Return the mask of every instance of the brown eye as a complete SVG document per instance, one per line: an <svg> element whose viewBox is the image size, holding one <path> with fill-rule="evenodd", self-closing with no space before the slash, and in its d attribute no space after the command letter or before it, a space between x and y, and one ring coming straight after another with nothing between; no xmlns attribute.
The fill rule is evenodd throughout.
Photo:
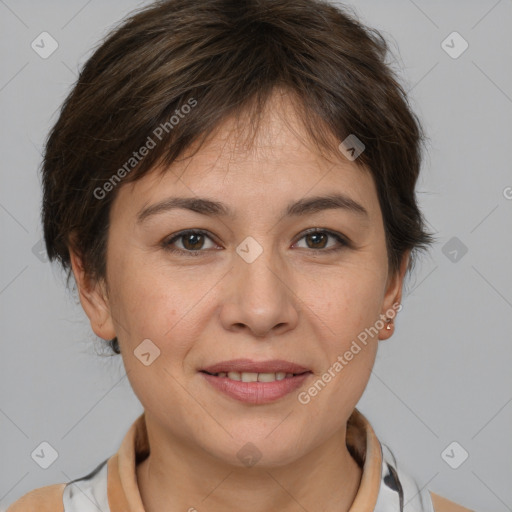
<svg viewBox="0 0 512 512"><path fill-rule="evenodd" d="M183 240L183 246L188 250L196 250L201 249L204 242L204 234L190 233L192 234L181 235L181 239Z"/></svg>
<svg viewBox="0 0 512 512"><path fill-rule="evenodd" d="M305 236L306 240L311 242L311 244L308 243L308 247L314 249L323 248L325 247L327 243L328 237L329 236L324 233L320 233L316 232L318 233L312 233Z"/></svg>
<svg viewBox="0 0 512 512"><path fill-rule="evenodd" d="M304 239L306 242L306 249L318 250L322 252L328 252L340 250L350 245L348 241L342 236L336 233L326 230L314 229L305 233L300 240ZM335 243L328 246L329 239L334 239Z"/></svg>
<svg viewBox="0 0 512 512"><path fill-rule="evenodd" d="M175 253L180 253L195 256L200 255L201 252L207 252L206 249L212 249L215 245L212 239L205 232L197 230L187 230L173 236L169 239L163 242L163 248L168 251ZM210 242L210 247L205 247L205 243L209 240Z"/></svg>

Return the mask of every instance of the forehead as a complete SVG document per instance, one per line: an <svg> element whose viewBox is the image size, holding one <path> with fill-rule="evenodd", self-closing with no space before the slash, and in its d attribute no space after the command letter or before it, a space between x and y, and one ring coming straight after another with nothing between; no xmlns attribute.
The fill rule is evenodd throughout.
<svg viewBox="0 0 512 512"><path fill-rule="evenodd" d="M115 203L119 207L131 210L164 199L169 195L214 197L235 205L234 209L249 207L252 201L269 203L269 208L278 203L289 203L290 199L297 199L310 195L323 195L337 191L345 193L361 204L373 215L378 204L373 178L368 170L346 159L341 153L328 156L312 142L296 112L294 103L287 94L278 91L271 96L256 125L246 111L225 120L208 137L198 150L194 144L176 161L168 168L155 168L139 180L122 185ZM339 144L333 135L333 149Z"/></svg>

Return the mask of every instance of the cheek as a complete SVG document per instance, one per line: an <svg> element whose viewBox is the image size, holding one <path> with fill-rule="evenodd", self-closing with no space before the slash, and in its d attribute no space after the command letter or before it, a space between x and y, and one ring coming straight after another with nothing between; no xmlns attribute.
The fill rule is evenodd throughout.
<svg viewBox="0 0 512 512"><path fill-rule="evenodd" d="M165 402L165 411L191 407L181 387L182 379L180 377L184 362L193 345L192 341L198 337L199 317L204 314L203 304L198 304L198 296L205 294L196 288L185 286L177 279L171 279L163 273L142 265L134 267L126 265L117 271L116 276L112 276L116 286L116 311L120 335L119 339L124 365L134 392L144 407L152 411L161 409Z"/></svg>
<svg viewBox="0 0 512 512"><path fill-rule="evenodd" d="M126 260L111 272L111 288L116 291L114 300L111 305L120 334L119 341L133 351L145 339L150 339L162 352L166 359L170 359L167 354L172 354L172 359L178 362L190 348L190 340L196 336L202 320L207 317L208 302L205 298L209 289L214 286L215 280L193 272L191 268L184 271L153 265L142 257L139 261Z"/></svg>
<svg viewBox="0 0 512 512"><path fill-rule="evenodd" d="M311 307L325 322L330 328L330 332L338 341L338 348L342 348L347 339L357 336L360 332L374 324L379 317L382 305L383 291L383 278L375 272L369 272L366 268L363 272L356 269L348 270L344 268L343 273L333 274L329 280L324 282L321 287L321 292L314 295L310 295L309 300Z"/></svg>
<svg viewBox="0 0 512 512"><path fill-rule="evenodd" d="M382 307L382 280L376 272L372 273L367 270L358 272L354 268L352 272L344 271L323 284L321 294L310 295L308 301L313 313L323 321L316 325L323 324L322 334L318 333L318 339L322 341L322 350L325 354L322 381L316 387L318 391L311 390L312 394L323 395L325 400L318 400L317 406L335 403L339 406L354 406L364 389L370 376L378 345L378 329L374 328Z"/></svg>

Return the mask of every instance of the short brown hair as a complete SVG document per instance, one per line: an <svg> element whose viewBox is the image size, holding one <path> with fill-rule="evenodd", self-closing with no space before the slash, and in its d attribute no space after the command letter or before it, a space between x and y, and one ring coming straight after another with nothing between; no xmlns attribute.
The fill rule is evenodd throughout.
<svg viewBox="0 0 512 512"><path fill-rule="evenodd" d="M419 174L424 136L420 122L411 109L404 90L387 61L388 45L379 31L366 27L345 7L336 7L324 0L166 0L153 3L128 17L105 39L86 62L49 135L42 164L43 198L42 215L46 248L50 260L58 260L71 276L69 247L80 253L87 275L95 279L106 279L106 248L110 208L119 188L116 183L138 180L158 164L168 166L195 142L201 143L226 117L251 109L256 121L271 93L279 86L291 92L309 138L326 152L338 151L332 138L340 142L353 133L366 147L355 163L370 170L375 181L384 222L390 271L397 271L406 251L412 250L408 271L413 267L415 251L427 248L434 239L427 231L416 200L415 185ZM155 130L160 136L157 144L140 159L133 155L155 138ZM171 117L181 118L174 124Z"/></svg>

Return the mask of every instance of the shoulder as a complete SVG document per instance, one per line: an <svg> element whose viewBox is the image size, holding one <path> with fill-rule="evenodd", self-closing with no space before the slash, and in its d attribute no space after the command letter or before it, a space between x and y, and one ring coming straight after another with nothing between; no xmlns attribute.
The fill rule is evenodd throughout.
<svg viewBox="0 0 512 512"><path fill-rule="evenodd" d="M90 503L96 504L96 510L109 510L108 501L108 464L109 460L115 461L114 457L106 459L87 475L69 482L50 485L32 490L20 498L9 507L6 512L63 512L67 510L90 510ZM75 485L78 481L80 485L77 489L81 492L76 492Z"/></svg>
<svg viewBox="0 0 512 512"><path fill-rule="evenodd" d="M64 512L63 497L63 492L66 485L64 482L60 484L54 484L32 490L24 495L8 507L7 512Z"/></svg>
<svg viewBox="0 0 512 512"><path fill-rule="evenodd" d="M392 510L399 510L402 502L410 504L410 509L425 512L474 512L474 511L447 499L418 485L418 481L413 477L411 473L404 471L403 467L398 465L392 451L386 445L381 443L383 462L381 475L382 475L381 491L379 494L378 506L375 510L383 511Z"/></svg>
<svg viewBox="0 0 512 512"><path fill-rule="evenodd" d="M475 512L469 509L449 500L430 491L430 493L432 500L433 507L435 512Z"/></svg>

